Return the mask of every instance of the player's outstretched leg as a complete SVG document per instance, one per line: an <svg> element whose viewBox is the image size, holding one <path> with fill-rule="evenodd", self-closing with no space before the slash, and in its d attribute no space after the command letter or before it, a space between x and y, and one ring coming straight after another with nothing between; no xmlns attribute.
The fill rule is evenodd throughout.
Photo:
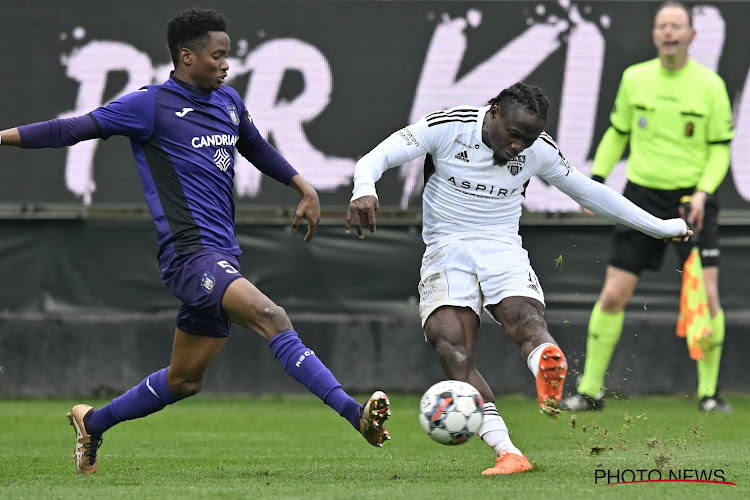
<svg viewBox="0 0 750 500"><path fill-rule="evenodd" d="M86 428L86 423L87 417L93 409L90 405L79 404L74 406L67 416L76 432L76 445L73 455L77 473L84 474L92 474L96 472L98 464L97 456L97 452L103 440L101 435L91 435Z"/></svg>
<svg viewBox="0 0 750 500"><path fill-rule="evenodd" d="M381 391L375 392L363 407L342 389L341 385L331 372L315 354L313 350L305 346L292 328L281 332L269 340L268 344L287 373L301 383L312 393L350 422L350 424L364 436L370 444L381 447L384 441L391 439L383 426L390 415L390 406L387 396Z"/></svg>
<svg viewBox="0 0 750 500"><path fill-rule="evenodd" d="M483 404L483 420L479 432L480 437L490 446L494 449L497 454L496 463L492 468L483 471L482 475L511 474L524 472L531 469L531 465L525 456L512 442L510 438L508 429L503 419L500 415L494 403L488 402Z"/></svg>
<svg viewBox="0 0 750 500"><path fill-rule="evenodd" d="M382 448L384 441L392 439L385 428L385 423L391 415L390 404L387 395L381 391L375 391L364 406L362 415L360 421L360 431L367 441L374 446Z"/></svg>
<svg viewBox="0 0 750 500"><path fill-rule="evenodd" d="M559 403L562 397L563 388L567 372L567 364L564 354L558 346L553 344L541 344L535 351L540 348L538 367L536 374L536 385L538 396L538 402L542 410L547 411L559 409ZM537 353L533 351L531 357Z"/></svg>

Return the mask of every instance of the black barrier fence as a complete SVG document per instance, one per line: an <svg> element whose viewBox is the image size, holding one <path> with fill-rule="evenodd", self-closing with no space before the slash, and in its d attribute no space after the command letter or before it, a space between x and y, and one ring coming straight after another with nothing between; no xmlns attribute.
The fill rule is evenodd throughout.
<svg viewBox="0 0 750 500"><path fill-rule="evenodd" d="M82 314L62 314L42 319L34 314L7 316L0 313L0 397L111 397L138 383L147 375L167 365L170 358L174 312L160 314L111 314L107 316ZM387 315L336 315L290 313L291 317L302 338L331 369L348 391L364 393L377 389L420 393L444 376L431 348L423 339L416 307L410 310L395 310ZM697 382L695 363L689 358L684 340L676 338L673 332L675 316L633 311L626 318L623 335L609 369L606 384L608 389L621 395L681 393L694 397ZM229 341L209 371L203 391L211 393L245 393L258 394L304 392L304 388L286 375L263 340L243 328L235 328ZM476 347L476 364L497 394L519 393L535 396L534 379L521 358L519 349L499 326L485 316ZM719 383L723 391L750 391L750 381L746 376L746 354L750 348L746 317L728 314L725 347ZM565 352L570 364L568 388L572 389L584 363L586 316L549 310L546 317L550 330Z"/></svg>
<svg viewBox="0 0 750 500"><path fill-rule="evenodd" d="M0 275L6 279L0 290L0 309L11 313L95 311L154 313L178 307L179 303L160 281L153 227L150 221L82 220L35 220L27 221L6 221L0 225ZM418 226L381 228L363 241L344 233L343 225L321 227L310 245L286 225L238 225L237 234L244 253L240 257L241 273L286 309L302 313L378 314L386 316L416 305L420 263L424 248ZM549 309L572 311L590 310L600 291L610 247L611 226L521 225L521 234L543 288ZM722 227L721 284L722 305L729 315L747 310L747 278L750 274L750 261L747 257L748 234L745 226ZM636 310L677 313L681 280L676 253L669 252L659 273L645 272L630 306Z"/></svg>
<svg viewBox="0 0 750 500"><path fill-rule="evenodd" d="M0 397L103 395L124 390L168 362L178 302L159 281L151 223L143 221L66 221L34 220L0 224L0 273L5 279L0 291ZM288 312L298 331L349 389L365 391L376 387L419 392L441 377L439 366L422 335L417 308L417 278L423 247L417 227L385 227L364 241L343 234L343 228L322 227L309 246L285 226L239 225L238 234L245 253L239 257L243 274ZM627 310L625 331L609 372L608 387L622 393L694 392L695 364L689 360L685 341L675 336L680 279L676 257L670 253L661 272L645 274ZM522 226L521 232L546 295L548 327L568 355L572 369L571 381L582 367L588 315L602 283L612 228L608 226ZM750 391L744 363L750 344L746 278L750 273L747 230L739 225L724 228L721 291L728 329L720 384L725 390ZM264 342L246 329L235 327L229 345L209 374L206 391L263 393L303 390L283 374ZM518 348L497 324L485 315L477 353L479 365L497 392L533 392L533 380L521 361Z"/></svg>
<svg viewBox="0 0 750 500"><path fill-rule="evenodd" d="M354 162L389 134L431 111L461 104L481 104L515 81L523 80L542 86L553 101L547 126L568 159L584 173L589 173L594 150L606 127L620 76L626 66L655 56L650 32L657 3L640 1L534 2L411 1L397 2L364 1L204 1L200 5L217 8L228 16L232 45L229 84L238 90L260 130L320 192L323 206L345 206L349 200ZM145 84L165 81L172 66L165 40L165 22L186 3L174 0L114 2L36 0L28 2L3 2L0 6L0 27L4 40L6 77L0 81L0 127L81 114ZM92 140L64 150L4 151L0 163L0 198L12 216L21 204L67 203L78 204L143 203L127 140L115 137L104 143ZM693 57L722 74L734 106L736 130L731 171L720 191L725 209L747 211L750 198L750 61L746 23L750 16L749 2L690 2L698 35L692 46ZM245 160L238 157L234 180L240 210L260 205L285 206L296 203L293 192L263 176ZM422 182L419 160L388 173L379 184L382 207L419 207ZM575 203L535 178L528 187L525 208L530 211L578 211ZM623 169L618 167L607 183L619 190L623 183Z"/></svg>

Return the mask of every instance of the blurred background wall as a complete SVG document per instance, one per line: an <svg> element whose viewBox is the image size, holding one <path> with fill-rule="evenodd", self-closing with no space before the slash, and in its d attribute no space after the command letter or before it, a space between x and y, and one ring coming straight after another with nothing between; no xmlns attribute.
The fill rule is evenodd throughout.
<svg viewBox="0 0 750 500"><path fill-rule="evenodd" d="M344 234L343 223L355 161L392 132L434 110L461 104L480 105L519 79L543 87L552 102L547 128L569 160L586 175L590 172L593 153L605 129L622 70L655 54L650 38L655 2L285 1L200 2L227 15L232 43L229 84L238 90L262 134L318 189L325 214L322 228L309 246L289 232L297 192L266 178L240 157L234 175L243 274L287 310L301 335L348 389L365 391L376 387L419 392L443 376L419 326L416 289L421 252L420 223L421 162L416 161L387 173L378 185L381 207L378 233L362 241ZM156 244L127 140L118 137L58 150L2 150L0 165L0 298L0 397L105 395L125 389L168 363L177 302L161 284L155 256ZM171 66L165 35L166 20L191 3L178 1L117 3L84 1L40 1L0 3L0 29L6 42L6 77L0 81L0 128L84 113L140 86L166 80ZM727 337L721 381L723 390L750 390L742 360L750 348L748 298L750 208L750 55L745 21L750 18L750 2L690 2L698 35L691 55L723 76L736 113L731 170L718 193L723 207L721 293L727 319ZM581 215L573 201L536 179L528 187L521 234L546 293L549 328L568 355L574 372L582 363L588 314L602 283L612 228L606 221ZM608 387L623 393L693 392L696 374L683 341L674 336L680 281L677 262L672 254L660 273L645 275L629 307L624 335L611 367ZM205 391L261 393L302 389L284 374L263 342L245 329L236 327L229 344L209 373ZM533 392L533 383L516 347L498 325L484 317L477 362L496 392ZM606 182L618 191L624 183L623 162Z"/></svg>

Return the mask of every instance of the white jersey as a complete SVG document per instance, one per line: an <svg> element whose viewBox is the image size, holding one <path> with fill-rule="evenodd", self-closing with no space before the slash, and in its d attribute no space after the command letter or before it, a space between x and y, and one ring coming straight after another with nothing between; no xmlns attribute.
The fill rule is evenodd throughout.
<svg viewBox="0 0 750 500"><path fill-rule="evenodd" d="M441 245L457 239L479 238L497 240L520 245L519 224L526 187L531 177L535 175L564 192L583 206L615 222L622 223L657 238L685 235L687 227L681 219L661 220L642 210L611 189L590 179L579 172L565 159L553 139L545 132L530 146L513 159L503 164L496 164L493 159L493 152L482 140L482 126L489 107L460 106L426 115L417 122L394 133L359 161L355 169L353 199L368 195L376 195L375 185L386 169L401 165L425 154L425 184L423 196L423 239L427 245Z"/></svg>

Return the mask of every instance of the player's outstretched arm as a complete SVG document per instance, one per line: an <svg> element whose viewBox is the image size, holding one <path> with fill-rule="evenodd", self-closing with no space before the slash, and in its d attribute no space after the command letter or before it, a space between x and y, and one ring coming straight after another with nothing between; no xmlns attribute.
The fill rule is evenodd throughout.
<svg viewBox="0 0 750 500"><path fill-rule="evenodd" d="M347 212L345 225L346 233L349 234L353 223L359 238L363 240L364 236L362 228L362 224L367 224L369 228L370 233L374 235L376 228L376 219L375 212L380 208L377 196L367 195L353 200L350 203Z"/></svg>
<svg viewBox="0 0 750 500"><path fill-rule="evenodd" d="M3 145L21 147L21 142L20 135L17 128L13 128L0 131L0 144Z"/></svg>
<svg viewBox="0 0 750 500"><path fill-rule="evenodd" d="M664 220L656 217L642 209L619 193L606 186L586 177L576 170L572 170L568 175L561 178L549 179L555 186L584 207L613 222L622 224L655 238L676 241L686 241L692 233L683 219L679 218Z"/></svg>
<svg viewBox="0 0 750 500"><path fill-rule="evenodd" d="M85 140L105 137L104 133L91 114L68 118L54 119L43 122L32 123L0 132L0 138L1 144L27 148L58 148L72 145Z"/></svg>
<svg viewBox="0 0 750 500"><path fill-rule="evenodd" d="M308 224L308 229L304 241L309 243L314 235L320 222L321 215L321 211L318 194L314 188L298 174L295 174L290 181L289 185L299 192L303 197L297 208L292 226L292 231L296 232L298 230L300 223L303 218L307 220Z"/></svg>

